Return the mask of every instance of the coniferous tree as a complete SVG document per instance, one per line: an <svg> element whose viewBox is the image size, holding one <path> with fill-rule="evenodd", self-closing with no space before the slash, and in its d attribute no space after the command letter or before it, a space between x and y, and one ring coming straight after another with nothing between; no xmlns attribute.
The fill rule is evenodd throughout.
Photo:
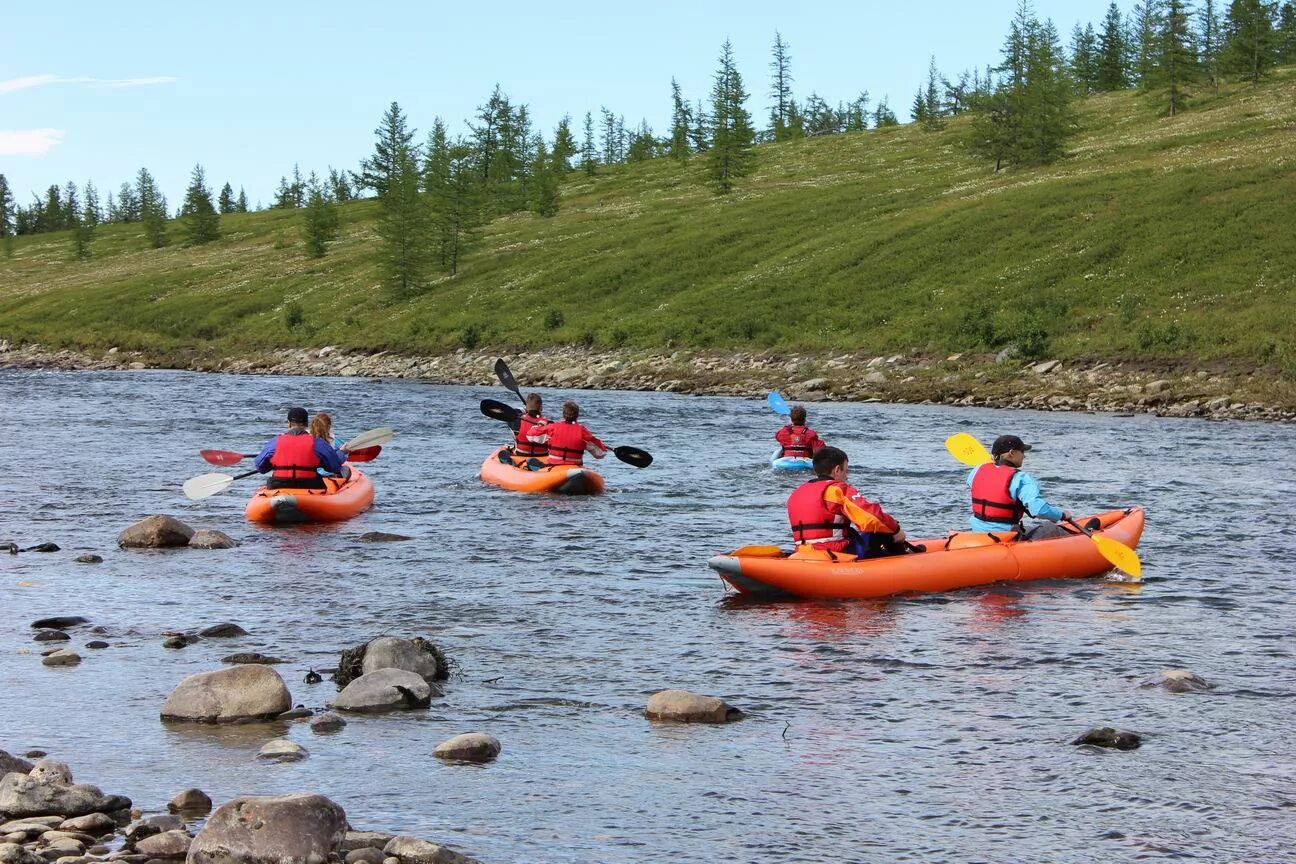
<svg viewBox="0 0 1296 864"><path fill-rule="evenodd" d="M689 137L692 149L696 153L702 153L710 148L711 142L709 138L711 119L705 110L703 101L699 99L695 104L694 110L691 112L693 125L690 130Z"/></svg>
<svg viewBox="0 0 1296 864"><path fill-rule="evenodd" d="M327 196L331 198L334 203L341 204L352 200L353 195L349 179L346 171L339 171L331 166L328 167L328 179L325 189Z"/></svg>
<svg viewBox="0 0 1296 864"><path fill-rule="evenodd" d="M1133 6L1134 52L1134 69L1139 88L1144 91L1152 90L1158 83L1159 63L1162 52L1160 35L1163 27L1163 15L1161 11L1161 0L1146 0Z"/></svg>
<svg viewBox="0 0 1296 864"><path fill-rule="evenodd" d="M577 145L571 129L571 119L569 115L565 115L560 121L555 131L554 145L550 157L554 169L561 174L566 174L573 170L572 160L578 153Z"/></svg>
<svg viewBox="0 0 1296 864"><path fill-rule="evenodd" d="M141 221L142 214L138 192L135 186L129 183L121 183L117 198L117 221L123 223L132 223Z"/></svg>
<svg viewBox="0 0 1296 864"><path fill-rule="evenodd" d="M792 99L792 84L794 80L790 70L790 59L787 43L782 40L780 32L776 31L776 36L773 48L773 54L770 66L772 73L770 97L774 100L771 110L771 133L774 141L789 140L788 129L789 105Z"/></svg>
<svg viewBox="0 0 1296 864"><path fill-rule="evenodd" d="M76 184L68 180L63 197L63 213L62 220L64 227L73 228L81 220L82 207Z"/></svg>
<svg viewBox="0 0 1296 864"><path fill-rule="evenodd" d="M1197 59L1193 48L1188 9L1185 0L1164 0L1164 13L1161 18L1162 30L1160 35L1161 47L1159 70L1168 103L1168 112L1172 117L1185 107L1189 97L1188 86L1197 79Z"/></svg>
<svg viewBox="0 0 1296 864"><path fill-rule="evenodd" d="M722 47L718 69L713 78L711 130L711 147L708 153L708 173L717 190L723 194L731 191L736 180L746 175L750 170L755 135L745 103L748 97L735 61L731 43L727 39Z"/></svg>
<svg viewBox="0 0 1296 864"><path fill-rule="evenodd" d="M165 225L167 218L167 205L165 197L158 188L153 177L145 168L141 168L137 175L135 193L139 206L140 219L143 224L146 236L152 248L162 248L169 243Z"/></svg>
<svg viewBox="0 0 1296 864"><path fill-rule="evenodd" d="M425 148L422 187L429 200L429 231L436 254L438 266L448 268L452 238L450 232L451 224L443 208L445 192L450 182L450 144L445 123L438 115L434 120Z"/></svg>
<svg viewBox="0 0 1296 864"><path fill-rule="evenodd" d="M409 159L415 130L408 127L407 121L397 102L393 101L383 116L379 126L374 131L377 137L374 154L360 163L361 171L355 178L359 187L370 189L379 197L384 194L398 169L402 170L398 164L399 158Z"/></svg>
<svg viewBox="0 0 1296 864"><path fill-rule="evenodd" d="M294 208L302 208L305 204L307 191L306 184L302 177L298 164L294 162L293 175L293 181L290 188L291 196L291 206Z"/></svg>
<svg viewBox="0 0 1296 864"><path fill-rule="evenodd" d="M806 137L806 123L805 114L800 104L794 99L789 99L788 104L785 135L787 140L796 140Z"/></svg>
<svg viewBox="0 0 1296 864"><path fill-rule="evenodd" d="M690 119L689 107L683 98L681 89L676 79L672 77L671 82L672 114L670 137L666 144L666 154L672 158L679 160L686 160L692 152L689 139Z"/></svg>
<svg viewBox="0 0 1296 864"><path fill-rule="evenodd" d="M474 149L460 140L448 146L445 183L432 193L433 206L444 227L445 238L444 263L452 276L456 275L461 258L476 238L484 219L482 190L474 170Z"/></svg>
<svg viewBox="0 0 1296 864"><path fill-rule="evenodd" d="M1277 30L1278 42L1278 62L1283 65L1296 63L1296 2L1292 0L1286 0L1281 7L1279 14L1279 21Z"/></svg>
<svg viewBox="0 0 1296 864"><path fill-rule="evenodd" d="M941 81L943 92L943 109L948 115L956 116L967 110L969 100L974 91L972 74L965 69L954 83L942 76Z"/></svg>
<svg viewBox="0 0 1296 864"><path fill-rule="evenodd" d="M383 183L383 192L378 196L379 206L377 232L382 242L380 268L384 281L397 296L406 296L419 288L424 280L431 255L431 213L428 198L422 194L418 149L396 141L389 165L390 172ZM381 128L377 131L381 140L384 132Z"/></svg>
<svg viewBox="0 0 1296 864"><path fill-rule="evenodd" d="M926 119L927 104L922 87L919 87L915 93L910 109L911 120L916 123L924 123Z"/></svg>
<svg viewBox="0 0 1296 864"><path fill-rule="evenodd" d="M869 114L868 105L870 99L868 91L866 90L861 92L857 98L848 104L844 127L844 131L850 132L867 130Z"/></svg>
<svg viewBox="0 0 1296 864"><path fill-rule="evenodd" d="M839 130L839 124L837 114L821 96L812 92L805 102L804 109L804 129L806 135L813 136L833 134Z"/></svg>
<svg viewBox="0 0 1296 864"><path fill-rule="evenodd" d="M304 217L304 243L307 256L314 258L322 258L327 253L327 244L335 239L339 231L340 221L338 210L329 190L320 183L313 171L306 184L307 192L307 202Z"/></svg>
<svg viewBox="0 0 1296 864"><path fill-rule="evenodd" d="M1116 3L1112 2L1109 6L1098 39L1098 81L1097 86L1100 91L1109 92L1123 89L1129 85L1126 59L1129 53L1120 11Z"/></svg>
<svg viewBox="0 0 1296 864"><path fill-rule="evenodd" d="M218 202L218 210L221 215L235 212L235 205L231 183L226 182L219 193Z"/></svg>
<svg viewBox="0 0 1296 864"><path fill-rule="evenodd" d="M12 256L13 238L16 233L16 212L15 201L7 179L4 174L0 173L0 238L3 242L4 253L7 258Z"/></svg>
<svg viewBox="0 0 1296 864"><path fill-rule="evenodd" d="M558 170L542 138L538 138L534 144L535 155L531 170L533 181L531 191L530 209L538 215L547 218L557 214L559 207L559 185Z"/></svg>
<svg viewBox="0 0 1296 864"><path fill-rule="evenodd" d="M900 125L898 118L889 105L889 95L885 95L879 102L874 112L874 126L879 129L893 127Z"/></svg>
<svg viewBox="0 0 1296 864"><path fill-rule="evenodd" d="M601 120L600 127L602 142L601 160L603 164L612 165L620 161L618 157L619 144L618 139L617 119L616 114L605 107L600 106Z"/></svg>
<svg viewBox="0 0 1296 864"><path fill-rule="evenodd" d="M657 142L649 125L646 120L641 120L641 124L631 138L626 150L626 161L631 163L645 161L655 157L657 148Z"/></svg>
<svg viewBox="0 0 1296 864"><path fill-rule="evenodd" d="M243 187L240 187L239 194L236 203L237 212L242 213L248 213L248 199L244 190Z"/></svg>
<svg viewBox="0 0 1296 864"><path fill-rule="evenodd" d="M1274 64L1276 53L1276 36L1273 24L1274 4L1263 0L1232 0L1226 12L1224 26L1225 40L1221 61L1223 69L1243 80L1256 84L1267 74Z"/></svg>
<svg viewBox="0 0 1296 864"><path fill-rule="evenodd" d="M1221 32L1219 18L1215 0L1203 0L1203 4L1199 12L1199 20L1198 43L1200 47L1200 57L1202 68L1209 84L1218 96L1219 74L1219 58L1221 50Z"/></svg>
<svg viewBox="0 0 1296 864"><path fill-rule="evenodd" d="M1099 89L1099 59L1098 40L1091 24L1082 29L1078 22L1072 32L1071 47L1070 71L1075 84L1076 93L1086 95L1095 92Z"/></svg>
<svg viewBox="0 0 1296 864"><path fill-rule="evenodd" d="M84 203L82 216L83 220L88 221L92 228L97 226L104 221L104 215L101 209L97 189L92 181L87 181L83 187Z"/></svg>
<svg viewBox="0 0 1296 864"><path fill-rule="evenodd" d="M187 237L190 244L199 245L219 240L219 216L213 203L210 190L206 186L205 173L201 165L195 164L179 215L184 221Z"/></svg>
<svg viewBox="0 0 1296 864"><path fill-rule="evenodd" d="M593 121L591 112L587 112L584 121L584 136L581 151L581 166L586 176L593 176L597 165L597 152L595 142Z"/></svg>
<svg viewBox="0 0 1296 864"><path fill-rule="evenodd" d="M938 86L940 79L940 75L935 64L934 54L930 59L928 76L925 88L922 93L924 104L922 123L926 131L938 131L945 126L943 107L940 100Z"/></svg>
<svg viewBox="0 0 1296 864"><path fill-rule="evenodd" d="M88 194L87 199L80 213L76 216L72 225L74 254L77 259L83 260L91 256L90 246L99 220L98 214L93 213Z"/></svg>

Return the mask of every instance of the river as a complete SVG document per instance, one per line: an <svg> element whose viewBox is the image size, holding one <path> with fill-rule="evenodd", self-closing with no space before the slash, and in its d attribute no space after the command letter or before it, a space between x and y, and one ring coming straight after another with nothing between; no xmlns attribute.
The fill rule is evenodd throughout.
<svg viewBox="0 0 1296 864"><path fill-rule="evenodd" d="M641 446L657 458L645 471L607 459L608 495L590 499L537 498L481 486L475 473L505 429L477 412L480 398L510 399L502 388L433 386L411 381L211 375L180 372L58 372L0 371L3 518L0 541L59 543L62 552L0 555L0 747L18 753L37 747L71 763L75 776L155 812L184 787L199 786L219 803L237 794L318 791L342 804L355 828L416 834L489 862L934 861L1290 860L1296 841L1296 669L1293 663L1296 428L1274 424L876 404L811 404L810 424L852 456L852 481L923 537L964 523L964 470L944 452L944 437L965 430L987 442L1007 431L1039 445L1026 462L1052 500L1078 513L1134 504L1147 507L1143 585L1107 580L1052 581L875 602L749 604L728 595L705 559L737 545L786 541L783 501L798 480L771 474L766 463L778 421L763 401L631 392L577 392L583 418L608 444ZM342 733L317 737L303 724L164 728L158 710L175 684L238 650L278 655L295 703L322 708L334 685L303 683L307 669L335 666L338 651L380 634L431 637L456 664L445 694L426 711L352 718ZM388 424L399 433L369 470L377 489L375 509L343 525L301 528L256 528L241 519L253 479L197 503L180 495L182 480L211 469L196 454L205 446L255 452L294 403L331 411L341 437ZM228 532L243 545L224 551L125 552L114 546L120 529L153 512ZM673 686L723 697L749 715L726 727L653 725L641 715L649 694ZM108 650L85 650L86 627L73 632L79 667L43 668L29 623L52 614L81 614L107 629ZM464 731L490 731L504 744L499 760L481 767L444 764L430 756L436 743ZM1125 753L1068 746L1070 739L1099 724L1139 731L1143 747ZM161 632L236 622L251 635L165 650ZM1175 694L1138 685L1181 666L1218 685L1209 693ZM311 751L305 762L267 765L254 759L260 744L283 733ZM412 542L361 544L367 530L412 534ZM82 551L104 556L97 566L72 563ZM541 390L552 414L563 395Z"/></svg>

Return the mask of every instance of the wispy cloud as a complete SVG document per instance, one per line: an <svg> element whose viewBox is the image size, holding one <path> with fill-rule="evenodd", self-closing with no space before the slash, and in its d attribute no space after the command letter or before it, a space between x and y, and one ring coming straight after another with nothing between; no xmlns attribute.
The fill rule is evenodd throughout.
<svg viewBox="0 0 1296 864"><path fill-rule="evenodd" d="M160 76L122 79L105 79L90 77L75 77L41 74L0 81L0 94L10 93L32 88L54 84L81 85L115 89L173 83L179 79L169 76Z"/></svg>
<svg viewBox="0 0 1296 864"><path fill-rule="evenodd" d="M0 156L43 156L61 141L65 133L63 129L43 128L43 129L0 131Z"/></svg>

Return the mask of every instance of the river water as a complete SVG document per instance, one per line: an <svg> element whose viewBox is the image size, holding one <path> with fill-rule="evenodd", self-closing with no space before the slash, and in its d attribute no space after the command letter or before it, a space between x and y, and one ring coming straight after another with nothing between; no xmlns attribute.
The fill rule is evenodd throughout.
<svg viewBox="0 0 1296 864"><path fill-rule="evenodd" d="M941 445L956 430L989 440L1008 430L1040 445L1026 462L1053 501L1080 513L1139 503L1148 509L1142 586L1102 580L1053 581L876 602L750 604L735 600L704 563L710 555L746 543L786 542L783 502L796 481L766 468L777 419L762 401L621 392L577 393L586 422L609 444L642 446L657 457L646 471L607 460L608 495L591 499L533 498L480 485L476 469L505 430L477 412L480 398L509 399L501 388L160 372L73 373L0 371L1 541L59 543L61 552L0 557L0 749L43 749L71 763L76 776L153 810L190 785L221 801L238 794L317 790L342 804L356 828L415 833L489 862L1111 861L1116 860L1291 861L1296 843L1296 674L1293 663L1296 429L1281 425L870 404L810 405L810 424L852 456L852 481L885 504L914 536L938 535L964 521L963 472ZM295 703L322 708L334 685L303 683L307 668L334 666L338 651L380 634L432 637L457 666L431 710L352 719L340 734L316 737L303 723L167 729L157 717L168 692L186 675L221 667L218 658L238 650L276 654ZM241 520L251 479L199 503L181 496L181 481L207 470L200 447L253 451L279 428L290 404L331 410L342 438L384 424L399 432L372 467L377 506L348 524L264 529ZM243 544L229 551L124 552L114 547L120 529L153 512L226 531ZM673 686L723 697L749 715L724 727L652 725L641 714L649 694ZM108 629L109 650L84 650L87 627L73 632L79 667L43 668L29 622L50 614L81 614ZM443 764L430 755L436 743L463 731L490 731L504 744L500 759L482 768ZM1098 724L1135 730L1145 739L1137 752L1092 751L1067 742ZM238 622L251 635L164 650L162 630ZM1210 693L1176 695L1138 685L1179 666L1218 684ZM254 759L260 744L283 733L311 751L304 762L269 766ZM356 538L375 529L413 535L413 542L366 545ZM102 565L73 564L82 551L103 555Z"/></svg>

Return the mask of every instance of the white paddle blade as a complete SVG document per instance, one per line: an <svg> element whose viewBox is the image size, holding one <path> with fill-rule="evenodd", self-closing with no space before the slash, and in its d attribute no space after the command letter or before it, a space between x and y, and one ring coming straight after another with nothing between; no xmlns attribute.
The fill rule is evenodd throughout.
<svg viewBox="0 0 1296 864"><path fill-rule="evenodd" d="M394 437L395 431L389 427L380 427L360 433L345 443L342 448L349 451L362 449L373 446L388 444Z"/></svg>
<svg viewBox="0 0 1296 864"><path fill-rule="evenodd" d="M233 476L220 473L210 473L194 477L186 481L183 485L184 494L191 500L199 500L221 492L233 482Z"/></svg>

